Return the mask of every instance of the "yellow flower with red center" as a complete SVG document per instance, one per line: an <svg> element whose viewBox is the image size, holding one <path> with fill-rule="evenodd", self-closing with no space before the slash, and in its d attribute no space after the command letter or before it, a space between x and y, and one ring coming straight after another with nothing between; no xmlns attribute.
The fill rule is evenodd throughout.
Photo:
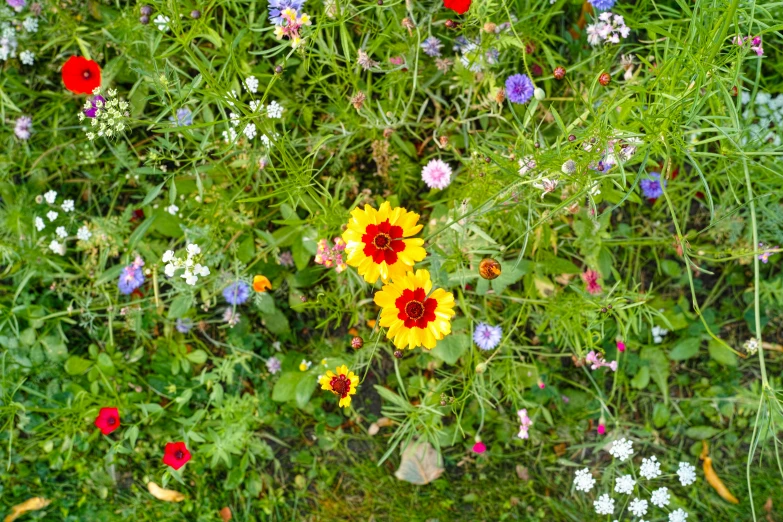
<svg viewBox="0 0 783 522"><path fill-rule="evenodd" d="M436 342L451 332L450 320L455 314L454 308L455 303L453 294L442 289L431 290L433 286L428 270L418 270L388 284L375 294L374 302L381 307L380 325L388 329L386 337L393 340L394 345L399 348L414 348L420 346L430 349L435 348Z"/></svg>
<svg viewBox="0 0 783 522"><path fill-rule="evenodd" d="M358 208L353 210L347 228L341 237L345 241L346 263L357 268L359 273L368 283L373 284L380 278L385 282L403 277L408 272L412 271L415 263L424 259L427 254L423 248L423 239L409 237L418 233L424 226L417 223L420 216L401 207L391 208L390 202L384 202L378 210L366 204L363 210Z"/></svg>
<svg viewBox="0 0 783 522"><path fill-rule="evenodd" d="M262 275L255 275L253 279L253 287L254 291L258 293L262 293L267 290L272 289L271 283L268 278Z"/></svg>
<svg viewBox="0 0 783 522"><path fill-rule="evenodd" d="M343 365L336 368L334 373L330 369L325 375L320 377L319 382L323 390L330 391L339 396L339 407L350 407L351 400L351 396L355 394L359 383L359 378L353 372L349 371L347 365Z"/></svg>

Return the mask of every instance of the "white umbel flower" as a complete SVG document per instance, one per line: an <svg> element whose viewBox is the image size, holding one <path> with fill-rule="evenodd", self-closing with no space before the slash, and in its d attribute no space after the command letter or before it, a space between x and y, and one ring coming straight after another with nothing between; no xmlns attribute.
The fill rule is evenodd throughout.
<svg viewBox="0 0 783 522"><path fill-rule="evenodd" d="M168 25L170 21L170 17L160 14L152 22L157 26L158 30L163 32L167 32L169 28Z"/></svg>
<svg viewBox="0 0 783 522"><path fill-rule="evenodd" d="M47 211L46 217L50 220L48 221L53 221L58 217L58 213L54 211L50 211L48 213Z"/></svg>
<svg viewBox="0 0 783 522"><path fill-rule="evenodd" d="M281 118L283 110L283 107L276 101L272 101L267 108L267 116L276 119Z"/></svg>
<svg viewBox="0 0 783 522"><path fill-rule="evenodd" d="M656 478L661 475L660 464L655 456L651 456L653 457L643 459L642 464L640 470L640 475L645 478L649 480Z"/></svg>
<svg viewBox="0 0 783 522"><path fill-rule="evenodd" d="M685 511L681 509L677 509L669 514L669 522L685 522L688 517L688 515Z"/></svg>
<svg viewBox="0 0 783 522"><path fill-rule="evenodd" d="M78 239L82 241L87 241L90 239L92 235L87 226L83 226L78 229L77 234L77 239Z"/></svg>
<svg viewBox="0 0 783 522"><path fill-rule="evenodd" d="M72 199L65 199L62 204L61 207L64 212L70 212L74 211L75 207L74 202Z"/></svg>
<svg viewBox="0 0 783 522"><path fill-rule="evenodd" d="M576 490L585 492L589 492L595 486L596 480L592 476L588 468L585 468L576 472L574 483Z"/></svg>
<svg viewBox="0 0 783 522"><path fill-rule="evenodd" d="M56 228L55 233L59 238L65 238L69 235L68 234L66 230L65 227L61 226Z"/></svg>
<svg viewBox="0 0 783 522"><path fill-rule="evenodd" d="M594 503L594 507L597 514L602 515L609 515L613 513L615 505L614 504L614 500L607 494L602 494Z"/></svg>
<svg viewBox="0 0 783 522"><path fill-rule="evenodd" d="M613 442L612 446L609 451L612 456L623 462L633 455L632 441L631 441L626 438L622 438Z"/></svg>
<svg viewBox="0 0 783 522"><path fill-rule="evenodd" d="M628 495L632 494L635 486L636 482L631 475L624 475L616 478L615 492Z"/></svg>
<svg viewBox="0 0 783 522"><path fill-rule="evenodd" d="M686 462L680 462L677 472L680 482L684 486L688 486L692 484L696 481L696 467Z"/></svg>
<svg viewBox="0 0 783 522"><path fill-rule="evenodd" d="M45 223L43 219L37 216L34 219L34 223L35 227L39 232L43 230L45 227Z"/></svg>
<svg viewBox="0 0 783 522"><path fill-rule="evenodd" d="M668 505L670 501L670 497L669 492L667 487L662 487L652 492L651 497L651 503L660 508L662 508Z"/></svg>
<svg viewBox="0 0 783 522"><path fill-rule="evenodd" d="M629 509L633 515L640 518L646 514L648 509L648 504L647 500L636 498L631 501L629 505Z"/></svg>
<svg viewBox="0 0 783 522"><path fill-rule="evenodd" d="M253 94L257 93L259 85L259 80L254 76L249 76L245 81L245 86L248 92Z"/></svg>
<svg viewBox="0 0 783 522"><path fill-rule="evenodd" d="M46 203L53 204L56 198L57 194L58 193L52 190L51 190L47 192L43 195L43 198L48 202Z"/></svg>

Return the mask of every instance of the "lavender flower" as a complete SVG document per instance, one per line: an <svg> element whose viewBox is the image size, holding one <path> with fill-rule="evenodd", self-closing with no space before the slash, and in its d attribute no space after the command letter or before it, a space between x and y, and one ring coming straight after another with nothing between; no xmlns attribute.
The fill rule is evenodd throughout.
<svg viewBox="0 0 783 522"><path fill-rule="evenodd" d="M137 256L133 263L127 266L122 271L118 283L118 288L123 295L129 295L143 284L145 280L142 268L144 266L144 262L141 258Z"/></svg>
<svg viewBox="0 0 783 522"><path fill-rule="evenodd" d="M491 326L486 323L480 322L476 327L472 338L479 348L485 351L491 350L498 346L502 337L502 326Z"/></svg>
<svg viewBox="0 0 783 522"><path fill-rule="evenodd" d="M231 308L226 308L223 314L223 320L232 328L239 323L241 316L240 314Z"/></svg>
<svg viewBox="0 0 783 522"><path fill-rule="evenodd" d="M176 126L180 127L184 126L188 126L192 125L193 121L192 116L192 111L187 107L182 107L177 110L175 114L176 118L173 116L169 117L169 121L176 122Z"/></svg>
<svg viewBox="0 0 783 522"><path fill-rule="evenodd" d="M21 116L16 120L15 125L14 131L16 136L21 140L28 140L31 135L32 125L32 121L31 117L27 116Z"/></svg>
<svg viewBox="0 0 783 522"><path fill-rule="evenodd" d="M177 331L181 333L186 334L192 329L193 323L192 319L188 318L181 318L176 320L175 327Z"/></svg>
<svg viewBox="0 0 783 522"><path fill-rule="evenodd" d="M6 0L7 4L17 12L21 12L23 8L24 8L26 4L26 0Z"/></svg>
<svg viewBox="0 0 783 522"><path fill-rule="evenodd" d="M776 252L773 251L776 250L780 247L770 247L761 241L758 246L760 250L764 251L758 255L758 259L764 264L768 263L770 255L772 255Z"/></svg>
<svg viewBox="0 0 783 522"><path fill-rule="evenodd" d="M241 281L237 281L227 286L223 291L223 296L228 303L235 306L243 304L248 300L250 293L250 289L248 285Z"/></svg>
<svg viewBox="0 0 783 522"><path fill-rule="evenodd" d="M424 53L431 57L439 57L442 55L440 50L443 45L440 40L436 37L430 35L421 45L421 47L424 51Z"/></svg>
<svg viewBox="0 0 783 522"><path fill-rule="evenodd" d="M434 159L429 161L422 171L422 179L429 188L442 189L446 188L451 182L452 169L448 164L438 159Z"/></svg>
<svg viewBox="0 0 783 522"><path fill-rule="evenodd" d="M663 191L660 180L661 176L659 172L651 172L649 178L640 181L640 186L645 197L654 200L663 195ZM666 180L662 186L666 187Z"/></svg>
<svg viewBox="0 0 783 522"><path fill-rule="evenodd" d="M268 370L271 374L277 374L281 369L281 362L277 357L271 356L266 362L266 366Z"/></svg>
<svg viewBox="0 0 783 522"><path fill-rule="evenodd" d="M286 8L290 8L298 12L302 9L305 0L270 0L268 5L269 15L269 20L275 25L283 25L284 19L281 15Z"/></svg>
<svg viewBox="0 0 783 522"><path fill-rule="evenodd" d="M604 11L609 10L616 4L616 0L589 0L589 3L598 10Z"/></svg>
<svg viewBox="0 0 783 522"><path fill-rule="evenodd" d="M505 84L506 96L512 103L521 104L525 104L533 97L534 91L533 83L527 75L520 74L516 74L511 76L507 79Z"/></svg>

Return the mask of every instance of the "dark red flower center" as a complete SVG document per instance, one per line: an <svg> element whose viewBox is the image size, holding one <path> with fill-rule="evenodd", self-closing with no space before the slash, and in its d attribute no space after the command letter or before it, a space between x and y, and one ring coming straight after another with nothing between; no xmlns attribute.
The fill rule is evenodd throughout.
<svg viewBox="0 0 783 522"><path fill-rule="evenodd" d="M365 245L363 251L366 256L371 257L376 264L385 262L389 265L396 263L398 258L397 253L405 250L405 244L402 239L403 233L402 227L391 225L388 219L377 225L371 224L366 227L365 233L362 237L362 241Z"/></svg>
<svg viewBox="0 0 783 522"><path fill-rule="evenodd" d="M401 296L396 299L395 304L398 310L398 319L404 321L405 327L410 328L416 327L424 329L430 322L436 319L435 313L438 303L436 299L427 298L423 288L416 288L415 290L405 289Z"/></svg>
<svg viewBox="0 0 783 522"><path fill-rule="evenodd" d="M177 460L182 460L184 457L185 456L183 451L181 450L177 450L174 454L174 455Z"/></svg>
<svg viewBox="0 0 783 522"><path fill-rule="evenodd" d="M84 79L89 79L91 76L91 72L89 69L85 69L84 71L83 69L82 75Z"/></svg>
<svg viewBox="0 0 783 522"><path fill-rule="evenodd" d="M112 426L116 424L117 420L115 417L109 417L106 421L106 423L110 426Z"/></svg>
<svg viewBox="0 0 783 522"><path fill-rule="evenodd" d="M348 395L351 388L351 383L347 376L340 374L342 375L337 375L331 379L330 384L332 391L336 394L340 396L340 398L344 398Z"/></svg>

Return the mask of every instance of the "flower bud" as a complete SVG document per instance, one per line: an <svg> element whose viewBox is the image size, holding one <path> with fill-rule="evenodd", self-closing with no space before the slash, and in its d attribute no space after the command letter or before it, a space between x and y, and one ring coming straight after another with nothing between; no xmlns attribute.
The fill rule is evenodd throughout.
<svg viewBox="0 0 783 522"><path fill-rule="evenodd" d="M483 363L483 362L476 365L475 370L477 374L482 374L486 371L487 367L486 363Z"/></svg>
<svg viewBox="0 0 783 522"><path fill-rule="evenodd" d="M545 99L546 98L546 94L544 90L540 88L535 88L534 92L534 96L536 100L541 101Z"/></svg>

